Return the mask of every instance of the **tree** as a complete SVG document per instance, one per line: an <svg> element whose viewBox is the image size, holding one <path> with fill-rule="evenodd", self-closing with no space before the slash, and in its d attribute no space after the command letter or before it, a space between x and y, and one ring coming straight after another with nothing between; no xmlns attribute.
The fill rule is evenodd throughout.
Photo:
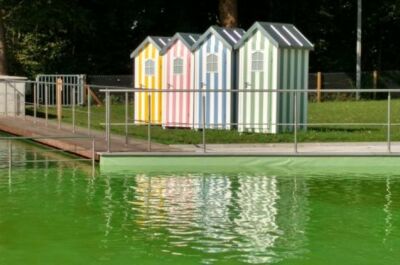
<svg viewBox="0 0 400 265"><path fill-rule="evenodd" d="M219 12L220 22L222 26L227 27L237 27L238 23L238 9L237 0L219 0Z"/></svg>
<svg viewBox="0 0 400 265"><path fill-rule="evenodd" d="M6 54L6 40L5 35L4 18L3 20L4 16L5 13L3 9L0 9L0 75L7 75L8 73L7 61Z"/></svg>

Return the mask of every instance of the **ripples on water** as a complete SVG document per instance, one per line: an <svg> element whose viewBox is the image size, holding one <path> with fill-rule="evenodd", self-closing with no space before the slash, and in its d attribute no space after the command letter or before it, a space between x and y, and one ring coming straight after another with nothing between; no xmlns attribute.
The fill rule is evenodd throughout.
<svg viewBox="0 0 400 265"><path fill-rule="evenodd" d="M380 264L394 264L400 258L399 223L399 182L397 177L364 178L360 177L296 177L270 176L266 174L192 174L160 175L132 174L91 176L90 165L73 161L64 163L45 162L37 163L17 163L10 174L2 161L0 172L0 264L25 264L27 260L37 264L247 264L374 264L378 261L386 261ZM15 158L49 160L53 158L24 145L19 145L13 151Z"/></svg>

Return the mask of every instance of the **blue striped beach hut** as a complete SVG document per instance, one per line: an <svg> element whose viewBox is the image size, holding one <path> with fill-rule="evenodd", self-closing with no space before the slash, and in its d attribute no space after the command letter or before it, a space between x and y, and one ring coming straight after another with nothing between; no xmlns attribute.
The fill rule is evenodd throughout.
<svg viewBox="0 0 400 265"><path fill-rule="evenodd" d="M194 46L195 60L195 89L199 91L194 94L194 128L198 129L202 127L203 119L202 98L205 97L205 124L206 128L217 129L231 129L231 123L236 123L237 118L236 95L230 91L236 88L236 68L237 56L234 45L238 44L245 32L242 28L224 28L212 26L201 36Z"/></svg>
<svg viewBox="0 0 400 265"><path fill-rule="evenodd" d="M260 22L256 22L246 33L236 46L239 51L238 76L238 91L261 90L275 91L284 90L308 90L309 52L315 47L293 24L287 24ZM300 129L306 129L308 96L304 93L297 93L296 97L293 92L288 93L266 92L246 93L238 92L238 132L250 131L254 132L275 133L293 130L294 126L288 124L295 123L294 115L295 97L297 100L297 122L302 125Z"/></svg>

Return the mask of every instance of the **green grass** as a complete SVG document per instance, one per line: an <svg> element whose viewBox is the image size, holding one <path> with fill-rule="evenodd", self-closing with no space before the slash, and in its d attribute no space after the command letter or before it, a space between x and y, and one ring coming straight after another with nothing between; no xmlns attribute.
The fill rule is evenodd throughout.
<svg viewBox="0 0 400 265"><path fill-rule="evenodd" d="M367 101L336 101L320 103L309 103L308 119L309 123L387 123L387 101L371 100ZM308 131L299 131L298 136L299 142L314 142L385 141L387 137L387 126L374 126L309 126ZM207 143L274 143L293 142L293 133L282 133L277 135L257 133L239 133L235 131L213 130L206 130ZM151 136L154 141L167 144L200 144L202 141L202 132L186 129L164 129L154 125L151 129ZM99 124L104 122L104 107L98 107L92 106L92 129L104 130L104 126ZM124 122L125 109L123 105L116 104L112 106L111 120L113 123ZM129 136L145 139L147 139L147 126L129 126ZM83 127L87 126L87 111L86 107L78 107L76 110L76 124ZM400 100L392 100L391 107L392 123L400 123ZM70 108L64 108L63 113L63 122L71 123L72 119L72 113ZM392 126L391 135L391 140L400 140L400 132L398 126ZM112 126L111 131L117 134L124 134L124 126ZM55 108L49 108L50 118L55 119ZM132 108L130 108L130 117L132 117ZM43 109L40 109L41 115L43 115Z"/></svg>

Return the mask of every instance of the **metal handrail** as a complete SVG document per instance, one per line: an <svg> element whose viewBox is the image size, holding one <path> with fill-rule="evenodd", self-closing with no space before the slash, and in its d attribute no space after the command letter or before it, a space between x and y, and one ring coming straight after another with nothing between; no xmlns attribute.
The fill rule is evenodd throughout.
<svg viewBox="0 0 400 265"><path fill-rule="evenodd" d="M289 126L293 127L293 150L294 154L298 154L298 130L299 126L352 126L387 126L387 149L388 153L391 153L391 127L400 125L400 124L392 124L391 119L391 93L400 93L400 89L364 89L361 91L358 89L327 89L322 91L315 89L308 89L300 90L296 89L266 90L255 89L222 91L207 89L189 89L185 90L181 89L173 89L169 90L163 89L141 89L131 88L129 89L108 88L99 90L101 92L106 94L106 122L100 125L105 125L106 131L107 151L110 152L111 139L110 134L110 127L115 124L111 123L110 111L111 106L110 95L113 93L124 93L147 92L149 98L147 114L151 113L151 94L148 92L159 93L200 93L208 92L221 94L222 93L290 93L295 96L293 112L294 118L294 123L277 123L267 124L270 126ZM323 93L346 93L350 92L365 93L388 93L388 104L387 123L303 123L298 121L298 94ZM206 107L204 94L202 97L202 116L203 116L201 124L203 144L203 152L206 153L206 130L208 126L205 125L205 115L204 111ZM151 127L152 123L151 116L149 116L147 121L143 123L148 125L148 139L149 153L151 150ZM212 127L232 125L247 125L242 123L212 123ZM126 118L124 123L116 123L120 126L127 126ZM249 125L266 125L261 123L252 123ZM192 121L191 125L201 125L198 123L193 123Z"/></svg>
<svg viewBox="0 0 400 265"><path fill-rule="evenodd" d="M75 159L73 160L80 161L91 161L92 169L92 175L94 176L95 172L96 160L95 141L95 137L83 136L45 136L35 137L13 136L7 136L5 137L0 137L0 141L7 141L8 143L8 161L9 171L11 174L12 166L12 165L15 161L12 160L13 155L12 154L12 146L13 146L12 142L16 140L41 140L74 139L78 139L91 140L91 148L89 149L81 149L84 150L91 150L91 158L85 159L86 158ZM68 153L72 150L67 150L63 149L64 153Z"/></svg>
<svg viewBox="0 0 400 265"><path fill-rule="evenodd" d="M127 93L140 92L167 93L181 93L198 92L227 93L255 93L253 92L262 93L297 93L304 94L321 92L326 93L353 93L357 92L366 93L370 93L374 92L381 93L400 93L400 88L382 89L360 89L362 90L354 89L325 89L321 90L313 89L282 89L274 90L268 89L264 90L260 89L231 90L227 91L208 89L179 89L181 90L173 89L161 89L133 88L115 89L106 88L98 90L103 93L109 92L112 93L122 93L129 92ZM92 84L91 87L95 87Z"/></svg>
<svg viewBox="0 0 400 265"><path fill-rule="evenodd" d="M400 88L372 89L296 89L280 89L276 90L272 89L253 89L239 90L237 89L225 91L209 89L163 89L141 88L131 88L115 86L87 85L91 88L105 94L105 122L97 124L105 127L105 136L107 143L107 150L110 151L111 147L111 126L125 126L125 144L127 145L129 141L129 126L148 125L148 149L151 150L151 129L152 125L160 125L159 123L154 124L149 115L148 120L139 120L129 117L129 108L130 100L129 94L140 93L187 93L200 94L202 98L203 110L205 109L205 97L201 94L206 92L219 94L230 93L236 94L247 93L279 94L290 93L296 98L293 104L298 105L299 95L307 95L321 93L387 93L387 122L355 123L342 122L324 123L304 123L298 120L298 111L299 106L295 106L292 113L295 118L293 123L268 123L269 126L287 126L292 128L294 149L295 154L297 151L297 138L299 126L360 126L364 127L369 126L387 126L387 140L388 152L391 153L391 138L392 134L391 129L394 126L400 126L400 123L392 123L391 118L391 97L393 93L400 93ZM125 94L125 100L122 95L120 103L125 103L125 113L124 122L112 122L111 119L112 106L111 101L111 95L118 93ZM91 93L87 94L87 111L80 109L75 109L74 99L71 112L72 110L72 131L75 132L76 118L76 113L87 113L87 131L89 136L91 135L92 125L92 116L96 114L91 108ZM207 127L204 123L205 120L203 116L202 122L179 123L179 122L168 123L168 126L181 125L185 125L189 124L203 130L202 134L204 151L206 151L206 133ZM43 105L38 103L37 93L34 93L34 103L25 102L25 105L33 105L34 113L34 120L35 124L37 120L37 110L38 106L45 106L46 125L48 120L48 112L49 106L46 98ZM45 90L48 90L47 85L55 85L57 82L48 82L25 80L9 80L13 83L20 83L33 84L34 90L40 85L45 85ZM233 126L247 125L260 126L265 125L265 123L248 123L230 122L220 123L212 123L212 127ZM63 83L64 86L77 87L81 84L71 83ZM148 113L151 113L151 95L147 95L149 100L148 108ZM199 114L205 116L204 112Z"/></svg>

